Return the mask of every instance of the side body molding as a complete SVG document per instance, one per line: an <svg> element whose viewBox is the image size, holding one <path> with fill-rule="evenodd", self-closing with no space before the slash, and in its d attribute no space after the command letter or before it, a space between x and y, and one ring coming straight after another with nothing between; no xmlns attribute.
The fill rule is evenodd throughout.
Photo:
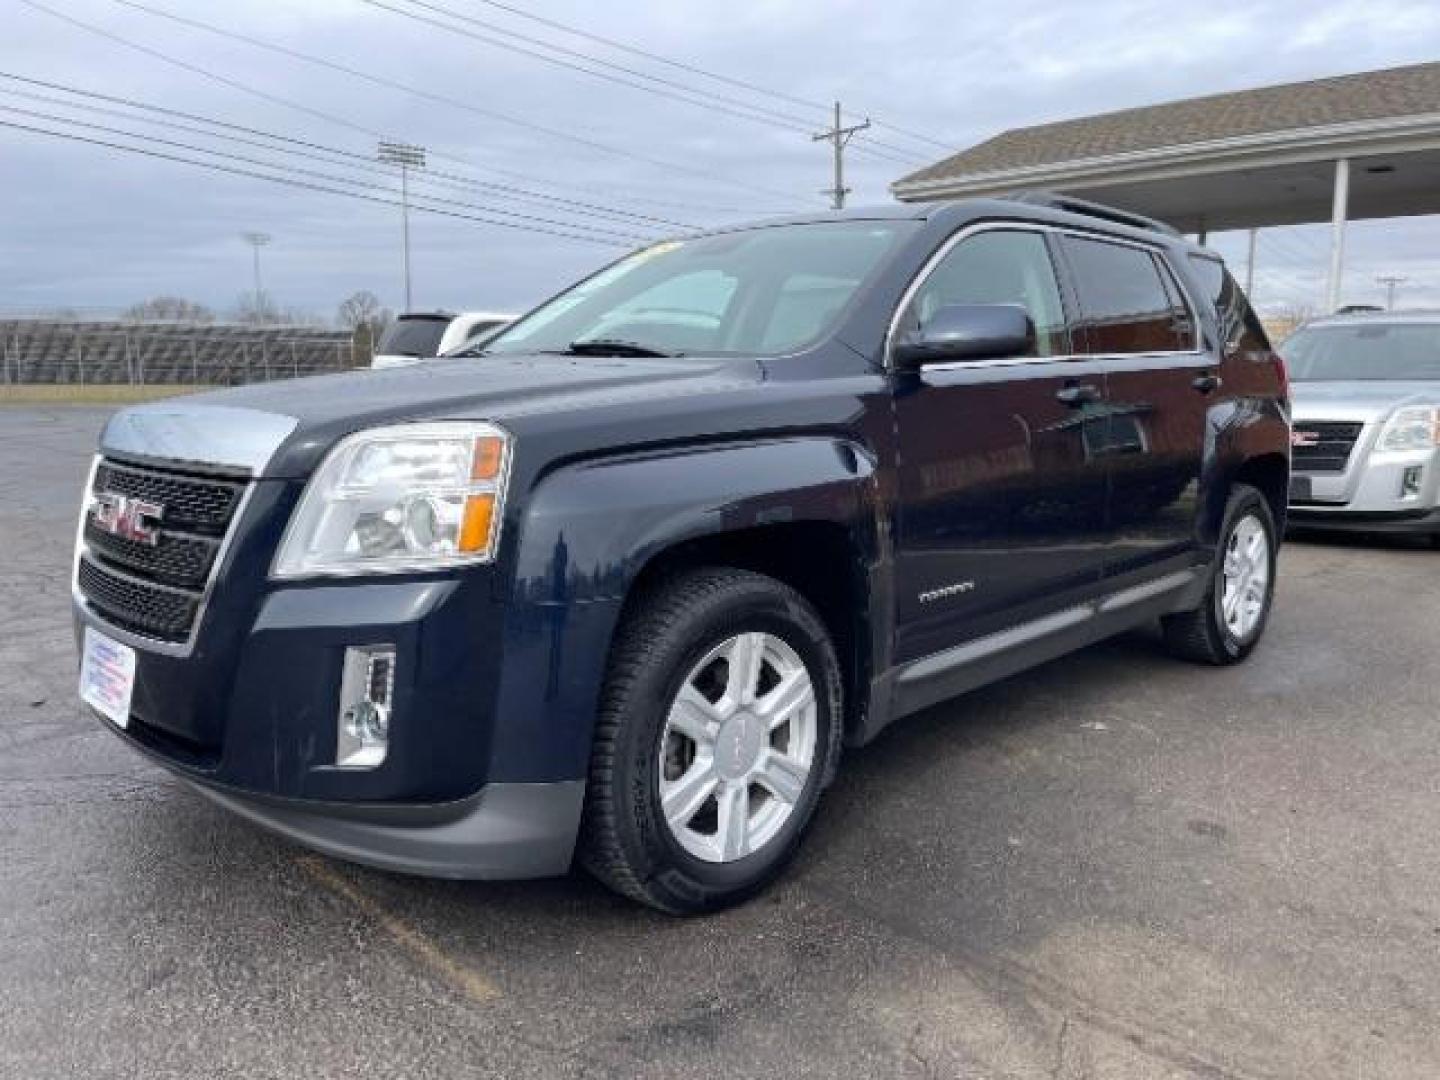
<svg viewBox="0 0 1440 1080"><path fill-rule="evenodd" d="M832 523L848 529L856 550L855 573L876 577L880 531L875 496L875 463L860 445L832 436L805 436L666 449L579 462L543 476L519 504L514 570L506 607L502 671L496 709L511 721L497 726L488 772L490 780L536 782L584 777L610 644L628 592L647 563L674 545L716 534L795 523Z"/></svg>

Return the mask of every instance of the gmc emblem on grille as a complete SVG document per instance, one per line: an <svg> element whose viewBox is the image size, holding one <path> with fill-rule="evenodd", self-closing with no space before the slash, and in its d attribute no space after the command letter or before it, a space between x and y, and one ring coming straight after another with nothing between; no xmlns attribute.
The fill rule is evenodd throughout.
<svg viewBox="0 0 1440 1080"><path fill-rule="evenodd" d="M154 503L110 492L95 495L93 507L93 521L96 527L108 533L129 541L155 546L159 539L158 523L164 512L164 507Z"/></svg>
<svg viewBox="0 0 1440 1080"><path fill-rule="evenodd" d="M1320 432L1293 430L1291 436L1291 443L1293 448L1311 448L1317 446L1321 439Z"/></svg>

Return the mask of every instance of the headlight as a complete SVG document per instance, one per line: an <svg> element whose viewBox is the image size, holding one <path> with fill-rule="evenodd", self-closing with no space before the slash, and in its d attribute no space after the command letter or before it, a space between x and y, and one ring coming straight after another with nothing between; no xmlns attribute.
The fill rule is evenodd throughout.
<svg viewBox="0 0 1440 1080"><path fill-rule="evenodd" d="M347 437L334 448L311 479L282 539L272 574L277 578L400 572L432 569L492 559L498 544L505 483L509 466L511 437L495 425L476 422L445 422L402 425L373 429Z"/></svg>
<svg viewBox="0 0 1440 1080"><path fill-rule="evenodd" d="M1440 444L1440 406L1405 406L1397 410L1386 423L1377 442L1377 449L1383 451L1402 451L1430 449Z"/></svg>

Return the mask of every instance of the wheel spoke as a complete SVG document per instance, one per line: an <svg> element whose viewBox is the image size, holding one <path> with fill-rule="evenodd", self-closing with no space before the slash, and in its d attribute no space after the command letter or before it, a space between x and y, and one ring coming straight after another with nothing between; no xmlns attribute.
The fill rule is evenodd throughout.
<svg viewBox="0 0 1440 1080"><path fill-rule="evenodd" d="M701 746L712 746L718 733L721 718L714 704L710 702L691 684L687 683L681 690L671 710L668 720L670 728Z"/></svg>
<svg viewBox="0 0 1440 1080"><path fill-rule="evenodd" d="M794 713L810 705L814 700L813 684L804 668L791 673L765 695L757 700L755 711L768 721L769 727L772 731L786 723Z"/></svg>
<svg viewBox="0 0 1440 1080"><path fill-rule="evenodd" d="M1227 623L1233 623L1237 615L1240 597L1239 589L1226 589L1222 605L1225 619Z"/></svg>
<svg viewBox="0 0 1440 1080"><path fill-rule="evenodd" d="M724 697L732 708L750 704L754 699L760 676L764 651L765 637L764 633L745 633L737 636L727 654L728 674Z"/></svg>
<svg viewBox="0 0 1440 1080"><path fill-rule="evenodd" d="M711 759L707 756L697 759L685 773L662 791L662 808L668 822L675 828L686 827L714 792L718 783Z"/></svg>
<svg viewBox="0 0 1440 1080"><path fill-rule="evenodd" d="M749 852L749 816L750 802L748 785L736 784L723 789L717 798L718 807L716 841L723 860L728 861L742 857Z"/></svg>
<svg viewBox="0 0 1440 1080"><path fill-rule="evenodd" d="M779 752L772 750L767 753L766 758L755 778L757 782L782 801L794 805L803 792L809 769L803 764Z"/></svg>

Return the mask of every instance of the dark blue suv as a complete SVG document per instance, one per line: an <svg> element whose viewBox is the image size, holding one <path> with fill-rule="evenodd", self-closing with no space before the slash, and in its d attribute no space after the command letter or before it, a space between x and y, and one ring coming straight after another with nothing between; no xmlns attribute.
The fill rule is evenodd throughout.
<svg viewBox="0 0 1440 1080"><path fill-rule="evenodd" d="M1284 369L1218 258L1153 222L1050 196L923 207L898 206L736 228L650 247L622 259L534 310L470 359L239 389L122 410L106 427L84 502L73 579L83 698L127 741L243 816L333 855L392 869L454 878L560 874L577 860L619 891L673 913L716 909L762 888L792 855L842 757L901 716L1153 618L1177 654L1217 665L1244 659L1265 628L1286 504L1290 438Z"/></svg>

